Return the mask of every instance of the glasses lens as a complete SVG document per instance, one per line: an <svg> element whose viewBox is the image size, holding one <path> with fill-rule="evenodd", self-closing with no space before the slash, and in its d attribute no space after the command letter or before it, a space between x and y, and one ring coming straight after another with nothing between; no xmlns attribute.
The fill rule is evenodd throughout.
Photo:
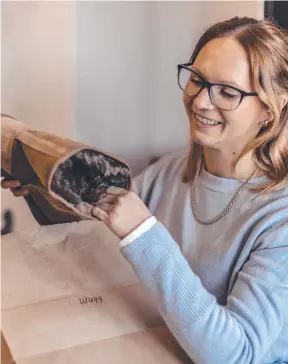
<svg viewBox="0 0 288 364"><path fill-rule="evenodd" d="M192 71L189 70L184 68L181 68L179 74L179 78L178 80L180 88L186 93L191 96L193 96L197 94L200 90L202 86L202 81L197 74Z"/></svg>
<svg viewBox="0 0 288 364"><path fill-rule="evenodd" d="M237 108L240 102L241 98L241 93L238 91L228 86L214 85L211 88L211 96L214 104L218 107L225 110L233 110Z"/></svg>

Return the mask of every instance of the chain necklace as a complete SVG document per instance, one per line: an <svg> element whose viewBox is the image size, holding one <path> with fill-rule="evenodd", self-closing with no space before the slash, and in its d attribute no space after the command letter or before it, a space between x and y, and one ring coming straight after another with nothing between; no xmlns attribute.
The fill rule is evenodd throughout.
<svg viewBox="0 0 288 364"><path fill-rule="evenodd" d="M196 207L195 200L196 202L195 195L195 183L193 188L192 189L190 197L193 214L197 222L198 222L203 225L209 225L214 223L218 221L224 217L230 210L243 190L246 189L251 180L254 178L257 173L259 169L260 168L256 168L256 169L252 174L238 189L229 203L225 209L214 218L206 221L201 220L196 212Z"/></svg>

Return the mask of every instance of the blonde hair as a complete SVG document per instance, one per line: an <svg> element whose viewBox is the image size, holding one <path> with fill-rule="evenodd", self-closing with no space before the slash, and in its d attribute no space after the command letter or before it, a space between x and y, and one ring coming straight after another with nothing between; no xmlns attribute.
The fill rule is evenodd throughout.
<svg viewBox="0 0 288 364"><path fill-rule="evenodd" d="M201 50L210 40L221 37L232 36L243 46L247 53L250 64L251 75L255 89L261 101L272 111L274 118L269 124L261 129L255 139L247 144L234 164L234 168L241 157L252 150L256 165L271 179L269 183L254 189L254 192L267 193L278 190L288 185L288 105L284 103L283 97L287 97L288 75L288 32L275 24L271 21L267 20L258 21L252 18L241 18L235 17L230 20L218 23L209 28L202 36L197 44L190 60L192 64ZM192 140L182 177L183 183L195 183L204 165L203 149L201 145Z"/></svg>

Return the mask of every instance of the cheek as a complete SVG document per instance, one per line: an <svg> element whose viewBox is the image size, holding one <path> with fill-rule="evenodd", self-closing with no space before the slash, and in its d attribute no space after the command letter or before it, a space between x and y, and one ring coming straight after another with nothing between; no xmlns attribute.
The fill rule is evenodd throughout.
<svg viewBox="0 0 288 364"><path fill-rule="evenodd" d="M253 128L254 127L259 127L259 123L261 120L262 109L262 105L261 101L256 98L252 97L245 97L243 101L239 108L240 109L235 110L238 111L238 118L240 118L243 120L243 124L248 125Z"/></svg>
<svg viewBox="0 0 288 364"><path fill-rule="evenodd" d="M188 115L190 115L192 111L192 98L187 95L184 92L183 95L183 103L185 108Z"/></svg>
<svg viewBox="0 0 288 364"><path fill-rule="evenodd" d="M239 108L235 110L230 112L223 112L222 116L225 121L226 125L227 132L231 132L236 135L242 135L247 136L257 134L259 128L259 124L257 123L257 119L254 114L250 108Z"/></svg>

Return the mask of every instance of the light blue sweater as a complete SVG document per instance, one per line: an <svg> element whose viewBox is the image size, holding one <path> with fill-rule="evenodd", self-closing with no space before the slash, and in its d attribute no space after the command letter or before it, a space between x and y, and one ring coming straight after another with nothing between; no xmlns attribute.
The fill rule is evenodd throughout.
<svg viewBox="0 0 288 364"><path fill-rule="evenodd" d="M288 362L288 188L257 198L251 191L245 190L227 215L219 221L211 225L205 226L196 222L193 216L189 195L189 187L181 182L181 174L185 156L170 155L153 164L134 180L134 188L159 222L129 245L122 248L122 252L131 264L136 273L153 298L168 327L195 364L259 364ZM226 206L241 183L235 180L214 177L203 170L196 186L196 206L198 214L204 220L214 217ZM252 179L251 186L265 182L266 177Z"/></svg>

